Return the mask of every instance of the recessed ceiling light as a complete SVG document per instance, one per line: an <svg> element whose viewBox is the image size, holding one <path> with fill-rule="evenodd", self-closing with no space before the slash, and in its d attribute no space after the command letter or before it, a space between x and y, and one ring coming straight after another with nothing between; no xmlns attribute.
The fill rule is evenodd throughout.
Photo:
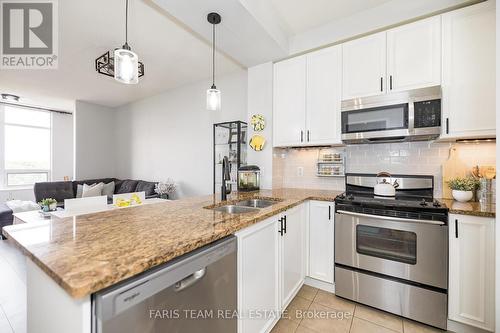
<svg viewBox="0 0 500 333"><path fill-rule="evenodd" d="M20 97L16 95L3 93L2 92L1 96L3 100L10 101L15 101L15 102L19 101Z"/></svg>

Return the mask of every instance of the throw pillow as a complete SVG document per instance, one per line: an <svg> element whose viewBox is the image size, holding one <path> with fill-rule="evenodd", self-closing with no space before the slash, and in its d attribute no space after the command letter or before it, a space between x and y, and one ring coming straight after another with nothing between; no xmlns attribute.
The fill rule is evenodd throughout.
<svg viewBox="0 0 500 333"><path fill-rule="evenodd" d="M89 197L101 196L104 184L102 183L97 183L99 184L91 185L90 186L86 184L83 185L82 198Z"/></svg>
<svg viewBox="0 0 500 333"><path fill-rule="evenodd" d="M75 199L76 198L82 198L83 188L83 184L78 184L77 187L77 191ZM97 184L95 183L92 184L88 186L94 186Z"/></svg>
<svg viewBox="0 0 500 333"><path fill-rule="evenodd" d="M115 188L115 182L113 181L103 185L102 194L102 195L106 195L109 199L112 199L114 194Z"/></svg>

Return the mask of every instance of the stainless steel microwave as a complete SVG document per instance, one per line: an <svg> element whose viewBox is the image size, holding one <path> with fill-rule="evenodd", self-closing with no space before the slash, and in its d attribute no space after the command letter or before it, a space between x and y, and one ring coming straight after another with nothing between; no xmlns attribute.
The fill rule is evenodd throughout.
<svg viewBox="0 0 500 333"><path fill-rule="evenodd" d="M341 137L343 142L347 144L415 141L432 140L438 137L441 132L441 86L425 88L362 98L358 98L342 101L341 118Z"/></svg>

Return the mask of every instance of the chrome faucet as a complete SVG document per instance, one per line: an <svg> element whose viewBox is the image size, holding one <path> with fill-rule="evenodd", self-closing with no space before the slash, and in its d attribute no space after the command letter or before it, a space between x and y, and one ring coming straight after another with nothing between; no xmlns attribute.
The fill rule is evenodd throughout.
<svg viewBox="0 0 500 333"><path fill-rule="evenodd" d="M230 194L232 189L231 184L227 184L227 181L230 181L230 167L229 160L227 156L224 156L222 163L222 176L221 197L221 201L226 201L227 199L227 195Z"/></svg>

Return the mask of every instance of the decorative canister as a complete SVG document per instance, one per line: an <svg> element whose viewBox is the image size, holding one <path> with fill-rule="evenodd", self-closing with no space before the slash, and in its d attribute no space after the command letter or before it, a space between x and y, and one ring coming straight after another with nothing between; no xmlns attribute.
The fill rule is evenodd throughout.
<svg viewBox="0 0 500 333"><path fill-rule="evenodd" d="M481 204L484 204L489 205L495 203L496 197L496 181L495 179L491 179L481 178L479 188L477 192L477 196L478 200Z"/></svg>

